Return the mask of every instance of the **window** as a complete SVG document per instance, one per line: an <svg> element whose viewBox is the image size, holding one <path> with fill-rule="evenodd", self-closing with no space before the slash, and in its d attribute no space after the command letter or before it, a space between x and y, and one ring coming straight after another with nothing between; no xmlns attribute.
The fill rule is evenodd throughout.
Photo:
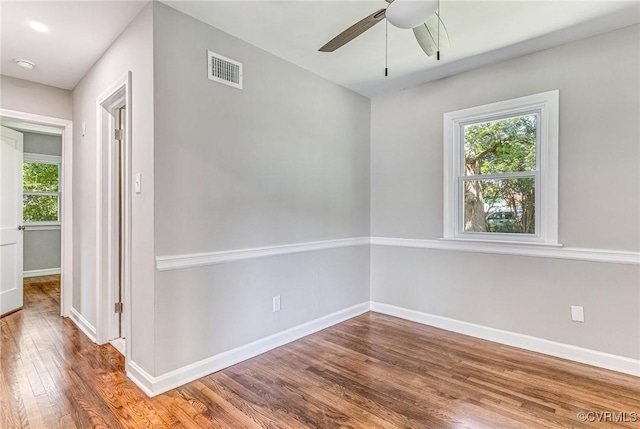
<svg viewBox="0 0 640 429"><path fill-rule="evenodd" d="M60 225L60 197L61 157L55 156L25 153L23 159L23 219L25 224L38 225Z"/></svg>
<svg viewBox="0 0 640 429"><path fill-rule="evenodd" d="M534 95L447 113L444 117L444 151L445 157L444 233L446 239L457 239L557 245L557 211L558 115L559 91L552 91Z"/></svg>

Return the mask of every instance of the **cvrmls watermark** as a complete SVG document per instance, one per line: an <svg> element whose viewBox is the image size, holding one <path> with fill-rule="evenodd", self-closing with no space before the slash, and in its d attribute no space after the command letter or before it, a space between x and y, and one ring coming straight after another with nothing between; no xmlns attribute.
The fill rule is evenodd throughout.
<svg viewBox="0 0 640 429"><path fill-rule="evenodd" d="M600 423L604 422L621 423L631 423L640 421L639 416L637 412L613 411L582 411L577 413L577 419L582 422L595 422Z"/></svg>

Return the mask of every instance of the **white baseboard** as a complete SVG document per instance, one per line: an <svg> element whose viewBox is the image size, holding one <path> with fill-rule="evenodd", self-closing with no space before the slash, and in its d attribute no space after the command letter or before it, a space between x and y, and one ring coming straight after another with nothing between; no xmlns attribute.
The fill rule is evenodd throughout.
<svg viewBox="0 0 640 429"><path fill-rule="evenodd" d="M147 396L152 397L164 392L154 392L154 380L156 377L151 376L143 369L133 361L126 362L126 373L129 379L131 379Z"/></svg>
<svg viewBox="0 0 640 429"><path fill-rule="evenodd" d="M256 356L369 311L373 311L466 335L590 365L640 377L640 360L620 356L512 332L497 329L377 302L365 302L272 335L158 376L152 376L133 361L128 362L126 366L127 376L151 398L174 388ZM72 315L77 313L72 308Z"/></svg>
<svg viewBox="0 0 640 429"><path fill-rule="evenodd" d="M218 371L276 348L339 323L369 311L370 307L369 302L364 302L280 332L194 363L159 376L152 376L134 362L130 362L127 366L127 376L149 396L155 396L169 390Z"/></svg>
<svg viewBox="0 0 640 429"><path fill-rule="evenodd" d="M57 275L61 274L61 268L51 268L47 269L43 269L26 271L23 272L23 276L24 278L33 277L44 276L53 275Z"/></svg>
<svg viewBox="0 0 640 429"><path fill-rule="evenodd" d="M126 356L125 353L125 339L123 338L119 338L112 340L109 342L121 355Z"/></svg>
<svg viewBox="0 0 640 429"><path fill-rule="evenodd" d="M91 341L95 343L97 338L96 333L96 328L83 317L78 311L73 308L71 308L69 313L69 317L76 325Z"/></svg>
<svg viewBox="0 0 640 429"><path fill-rule="evenodd" d="M377 312L458 333L536 352L570 360L631 375L640 376L640 360L633 359L603 352L516 333L497 329L444 317L377 302L371 302L371 311Z"/></svg>

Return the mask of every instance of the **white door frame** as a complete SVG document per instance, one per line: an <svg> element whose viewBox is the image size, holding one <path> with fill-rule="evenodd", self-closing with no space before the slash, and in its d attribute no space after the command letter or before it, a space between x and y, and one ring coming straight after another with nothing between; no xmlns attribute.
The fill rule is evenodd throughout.
<svg viewBox="0 0 640 429"><path fill-rule="evenodd" d="M124 120L125 128L123 143L123 173L124 189L122 213L122 251L123 267L122 286L124 310L122 315L123 333L125 340L125 358L129 353L130 348L131 304L130 294L131 280L131 117L131 85L132 75L130 71L122 76L97 97L96 104L97 145L96 170L97 227L96 232L96 278L97 292L96 312L97 316L96 333L98 344L105 344L116 337L114 304L117 300L114 289L117 282L117 239L118 229L115 225L117 189L115 189L114 165L117 161L114 156L113 146L115 129L114 110L122 104L126 105Z"/></svg>
<svg viewBox="0 0 640 429"><path fill-rule="evenodd" d="M71 120L45 116L0 108L0 117L32 124L54 127L62 130L62 191L61 214L62 219L61 226L61 280L60 315L68 318L72 303L73 279L73 237L72 174L73 149L72 140L73 129Z"/></svg>

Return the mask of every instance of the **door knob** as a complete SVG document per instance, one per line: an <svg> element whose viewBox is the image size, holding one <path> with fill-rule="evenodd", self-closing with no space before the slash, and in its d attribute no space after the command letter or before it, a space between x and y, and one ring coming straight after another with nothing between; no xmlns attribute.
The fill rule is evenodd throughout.
<svg viewBox="0 0 640 429"><path fill-rule="evenodd" d="M18 228L18 230L25 230L26 228L25 226L21 225L19 225Z"/></svg>

